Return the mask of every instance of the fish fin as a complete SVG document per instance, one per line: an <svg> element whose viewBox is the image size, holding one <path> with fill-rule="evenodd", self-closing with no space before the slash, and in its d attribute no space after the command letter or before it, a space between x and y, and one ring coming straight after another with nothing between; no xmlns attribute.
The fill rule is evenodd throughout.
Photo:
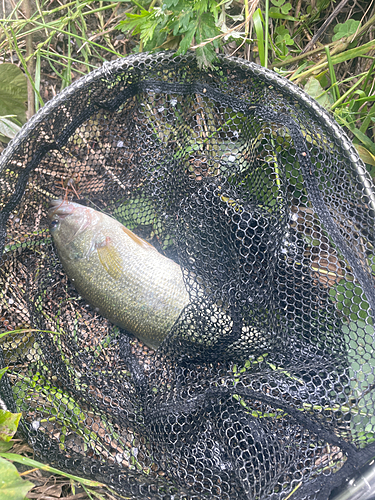
<svg viewBox="0 0 375 500"><path fill-rule="evenodd" d="M101 263L106 271L111 277L115 279L119 279L123 273L122 260L119 252L111 242L110 238L107 237L104 243L97 247L97 251L99 259Z"/></svg>
<svg viewBox="0 0 375 500"><path fill-rule="evenodd" d="M146 241L134 234L134 233L124 226L122 226L123 231L137 244L143 248L145 249L152 250L156 250L153 246Z"/></svg>

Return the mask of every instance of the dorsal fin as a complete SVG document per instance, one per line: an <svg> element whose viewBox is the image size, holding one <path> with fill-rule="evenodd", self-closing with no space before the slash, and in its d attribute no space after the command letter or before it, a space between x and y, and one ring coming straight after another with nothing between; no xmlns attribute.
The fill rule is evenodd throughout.
<svg viewBox="0 0 375 500"><path fill-rule="evenodd" d="M145 249L152 250L156 251L156 249L150 244L146 241L139 237L130 230L124 226L122 226L123 231L137 244L143 248Z"/></svg>

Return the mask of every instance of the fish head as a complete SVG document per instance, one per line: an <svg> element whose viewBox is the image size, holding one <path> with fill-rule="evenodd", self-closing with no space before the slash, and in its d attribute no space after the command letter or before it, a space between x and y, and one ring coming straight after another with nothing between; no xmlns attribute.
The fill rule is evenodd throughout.
<svg viewBox="0 0 375 500"><path fill-rule="evenodd" d="M64 253L67 258L81 258L89 256L93 244L92 240L95 226L98 221L98 213L92 209L73 202L57 199L51 201L48 216L50 220L50 231L55 244L60 254Z"/></svg>

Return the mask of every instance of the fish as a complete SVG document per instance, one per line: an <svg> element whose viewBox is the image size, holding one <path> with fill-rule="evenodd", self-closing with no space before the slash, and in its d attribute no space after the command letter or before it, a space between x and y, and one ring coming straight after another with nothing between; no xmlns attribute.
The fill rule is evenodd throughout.
<svg viewBox="0 0 375 500"><path fill-rule="evenodd" d="M132 334L154 350L159 347L170 331L184 309L189 303L189 295L186 288L181 267L177 263L158 252L156 248L135 234L114 218L89 207L62 199L51 200L48 215L50 222L50 231L56 251L65 272L79 294L104 317L114 324Z"/></svg>

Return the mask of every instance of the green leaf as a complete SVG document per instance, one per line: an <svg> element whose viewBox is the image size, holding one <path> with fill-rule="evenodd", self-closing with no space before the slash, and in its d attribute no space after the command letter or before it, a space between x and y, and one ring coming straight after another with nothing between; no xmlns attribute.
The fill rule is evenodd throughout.
<svg viewBox="0 0 375 500"><path fill-rule="evenodd" d="M291 9L292 7L292 6L289 2L287 3L281 7L281 12L285 15L287 15Z"/></svg>
<svg viewBox="0 0 375 500"><path fill-rule="evenodd" d="M119 23L118 28L125 32L133 30L133 34L137 34L141 32L142 28L148 23L153 14L145 10L141 10L141 14L137 14L127 13L125 19Z"/></svg>
<svg viewBox="0 0 375 500"><path fill-rule="evenodd" d="M351 375L351 387L361 392L375 381L373 370L375 367L375 360L370 356L366 356L366 352L372 352L375 347L374 339L375 335L374 327L361 320L352 321L348 324L343 325L342 330L347 348L349 364L352 370ZM375 405L372 400L372 407Z"/></svg>
<svg viewBox="0 0 375 500"><path fill-rule="evenodd" d="M0 441L8 442L14 435L17 429L20 419L22 415L21 413L12 413L6 410L0 410Z"/></svg>
<svg viewBox="0 0 375 500"><path fill-rule="evenodd" d="M17 133L18 133L21 128L21 127L10 120L5 116L0 116L0 135L1 135L12 140ZM16 115L8 115L10 118L10 116L14 117Z"/></svg>
<svg viewBox="0 0 375 500"><path fill-rule="evenodd" d="M6 367L1 369L0 370L0 381L2 377L8 369L8 367Z"/></svg>
<svg viewBox="0 0 375 500"><path fill-rule="evenodd" d="M289 33L281 35L278 35L275 40L276 45L280 45L283 43L285 43L287 45L293 45L294 43L293 39L291 38Z"/></svg>
<svg viewBox="0 0 375 500"><path fill-rule="evenodd" d="M349 19L344 23L340 24L342 23L337 24L334 28L335 35L332 37L332 41L341 40L339 39L344 38L355 34L360 25L360 21L357 21L353 19Z"/></svg>
<svg viewBox="0 0 375 500"><path fill-rule="evenodd" d="M191 11L187 11L182 13L179 20L179 24L178 26L183 28L184 31L188 31L189 29L189 25L191 21L192 16L192 12Z"/></svg>
<svg viewBox="0 0 375 500"><path fill-rule="evenodd" d="M337 108L335 111L335 118L341 125L345 125L368 150L375 156L375 144L367 135L362 132L355 126L353 122L347 121L348 116L345 116L345 109L341 108L341 109Z"/></svg>
<svg viewBox="0 0 375 500"><path fill-rule="evenodd" d="M333 98L329 92L325 92L319 81L314 77L310 77L306 83L304 87L305 92L306 92L312 97L322 106L328 110L334 102Z"/></svg>
<svg viewBox="0 0 375 500"><path fill-rule="evenodd" d="M15 115L21 124L26 123L26 107L25 103L27 102L27 82L26 77L20 69L15 64L5 63L0 65L0 116Z"/></svg>
<svg viewBox="0 0 375 500"><path fill-rule="evenodd" d="M375 346L375 331L373 326L368 324L364 321L359 320L357 321L352 321L348 324L343 325L342 330L345 343L347 350L347 354L349 365L349 385L352 391L352 395L356 401L352 414L350 425L353 438L362 442L363 446L374 441L375 433L375 418L374 413L375 409L371 391L367 390L375 383L374 373L375 361L369 353L373 353Z"/></svg>
<svg viewBox="0 0 375 500"><path fill-rule="evenodd" d="M196 21L195 43L199 44L213 38L221 32L215 24L213 17L208 13L200 14ZM212 67L214 62L218 59L215 51L215 47L218 47L218 42L214 40L212 43L208 43L196 49L197 60L199 67Z"/></svg>
<svg viewBox="0 0 375 500"><path fill-rule="evenodd" d="M289 32L287 28L283 25L279 25L281 26L277 26L275 30L275 33L281 35L285 34L289 34Z"/></svg>
<svg viewBox="0 0 375 500"><path fill-rule="evenodd" d="M260 9L259 8L254 12L253 17L254 27L256 32L257 38L258 51L261 65L265 67L265 54L264 33L263 28L264 20Z"/></svg>
<svg viewBox="0 0 375 500"><path fill-rule="evenodd" d="M339 283L330 289L329 293L332 301L336 303L337 309L343 313L348 318L354 322L365 320L371 324L372 320L369 314L369 305L362 291L362 289L353 282L342 278ZM373 261L369 258L370 266Z"/></svg>
<svg viewBox="0 0 375 500"><path fill-rule="evenodd" d="M4 441L0 441L0 453L4 453L8 451L13 447L14 443L13 441L6 442Z"/></svg>
<svg viewBox="0 0 375 500"><path fill-rule="evenodd" d="M354 144L355 147L360 157L364 163L369 164L367 165L375 166L375 156L367 149L363 146L358 144Z"/></svg>
<svg viewBox="0 0 375 500"><path fill-rule="evenodd" d="M179 0L165 0L164 3L165 7L171 9L178 6Z"/></svg>
<svg viewBox="0 0 375 500"><path fill-rule="evenodd" d="M7 460L0 458L0 498L8 500L23 500L30 489L34 486L31 482L23 480L20 476L15 466Z"/></svg>
<svg viewBox="0 0 375 500"><path fill-rule="evenodd" d="M217 57L214 48L215 47L211 44L207 44L207 45L197 48L196 51L197 60L199 67L203 67L208 68L213 67L213 63L217 60Z"/></svg>
<svg viewBox="0 0 375 500"><path fill-rule="evenodd" d="M185 33L183 38L180 44L179 48L177 52L177 55L181 54L185 54L186 52L190 47L193 38L196 32L196 27L193 23L190 27L190 30Z"/></svg>
<svg viewBox="0 0 375 500"><path fill-rule="evenodd" d="M129 229L133 230L139 226L153 225L157 218L155 210L151 201L147 198L135 196L114 210L114 216Z"/></svg>

